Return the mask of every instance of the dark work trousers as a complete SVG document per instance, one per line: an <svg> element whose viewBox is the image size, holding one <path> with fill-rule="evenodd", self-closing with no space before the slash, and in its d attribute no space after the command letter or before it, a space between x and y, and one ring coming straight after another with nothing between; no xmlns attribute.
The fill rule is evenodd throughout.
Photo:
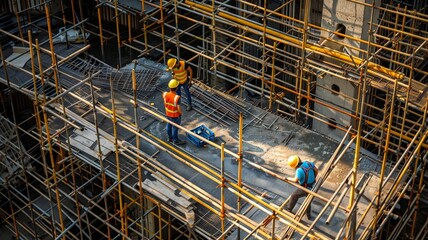
<svg viewBox="0 0 428 240"><path fill-rule="evenodd" d="M183 88L185 93L186 93L187 99L187 103L190 107L192 105L192 101L190 92L189 87L189 80L187 80L184 84L180 84L177 89L176 92L177 95L181 96L181 88Z"/></svg>
<svg viewBox="0 0 428 240"><path fill-rule="evenodd" d="M178 141L178 128L174 126L168 122L166 127L168 138L170 139L174 142ZM167 119L179 125L181 124L181 116L175 118L169 117L167 117Z"/></svg>
<svg viewBox="0 0 428 240"><path fill-rule="evenodd" d="M289 201L287 208L288 211L292 212L292 211L296 204L298 200L299 199L307 196L309 194L303 190L299 189L296 189L292 194ZM306 212L307 216L310 216L311 212L311 204L309 204L309 205Z"/></svg>

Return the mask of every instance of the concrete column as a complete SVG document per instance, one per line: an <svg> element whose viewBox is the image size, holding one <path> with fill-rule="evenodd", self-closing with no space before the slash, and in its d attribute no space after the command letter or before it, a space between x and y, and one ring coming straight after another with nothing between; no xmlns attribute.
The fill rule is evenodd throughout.
<svg viewBox="0 0 428 240"><path fill-rule="evenodd" d="M324 0L322 14L321 27L329 30L333 32L337 31L356 38L368 40L368 34L371 8L347 1L335 0ZM351 98L357 99L358 93L358 86L345 80L326 74L327 75L317 77L317 85L321 86L316 88L316 95L320 98L334 104L339 108L349 111L351 113L355 112L356 103ZM319 104L315 104L315 111L325 116L327 121L346 127L352 124L350 117ZM317 120L314 120L313 129L334 138L342 138L345 133ZM356 41L333 34L324 30L320 35L325 38L330 38L348 45L366 50L366 46ZM326 40L323 46L358 57L365 57L357 51L349 48L344 49L343 45ZM340 65L339 62L331 58L324 58L324 60ZM376 10L373 20L377 22L378 14ZM344 97L349 96L349 98Z"/></svg>

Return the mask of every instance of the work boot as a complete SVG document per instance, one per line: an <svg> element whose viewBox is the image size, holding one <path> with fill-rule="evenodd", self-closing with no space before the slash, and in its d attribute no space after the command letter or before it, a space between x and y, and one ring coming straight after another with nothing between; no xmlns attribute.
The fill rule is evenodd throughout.
<svg viewBox="0 0 428 240"><path fill-rule="evenodd" d="M192 109L192 104L189 104L186 109L187 111L191 111Z"/></svg>
<svg viewBox="0 0 428 240"><path fill-rule="evenodd" d="M172 143L173 141L172 137L168 137L167 141Z"/></svg>
<svg viewBox="0 0 428 240"><path fill-rule="evenodd" d="M186 144L186 142L179 139L175 141L174 140L174 144L178 145L182 145Z"/></svg>

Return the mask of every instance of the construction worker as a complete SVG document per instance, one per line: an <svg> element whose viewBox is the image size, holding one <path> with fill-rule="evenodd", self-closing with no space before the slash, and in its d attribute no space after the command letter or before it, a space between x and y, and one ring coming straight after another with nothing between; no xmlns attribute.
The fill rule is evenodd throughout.
<svg viewBox="0 0 428 240"><path fill-rule="evenodd" d="M179 125L181 124L181 119L182 111L180 105L180 96L176 94L176 91L179 86L179 82L175 79L171 79L168 84L170 91L168 92L164 92L163 95L164 102L166 115L168 120ZM173 143L177 145L182 145L186 143L178 138L178 127L174 126L168 121L166 130L167 128L168 141Z"/></svg>
<svg viewBox="0 0 428 240"><path fill-rule="evenodd" d="M191 81L193 76L193 72L191 67L184 61L179 61L178 59L174 58L170 58L167 62L168 68L167 72L168 70L172 71L173 78L175 79L179 82L179 86L177 90L177 95L181 96L181 88L183 87L187 97L187 101L188 105L186 109L189 112L192 108L192 102L190 93L189 89L191 85Z"/></svg>
<svg viewBox="0 0 428 240"><path fill-rule="evenodd" d="M306 161L302 162L299 157L300 156L295 155L288 158L288 164L291 168L296 169L295 177L287 177L287 180L297 183L306 188L311 190L316 181L316 177L318 173L318 170L315 165L311 162ZM291 196L287 207L285 208L292 213L292 211L299 198L305 197L309 194L307 192L298 188L293 192ZM309 204L306 213L308 220L311 220L311 204Z"/></svg>

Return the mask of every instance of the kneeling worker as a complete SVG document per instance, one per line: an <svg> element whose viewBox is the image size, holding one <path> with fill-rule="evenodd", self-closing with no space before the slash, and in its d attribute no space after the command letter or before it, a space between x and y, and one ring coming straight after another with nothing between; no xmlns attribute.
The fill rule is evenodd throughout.
<svg viewBox="0 0 428 240"><path fill-rule="evenodd" d="M181 124L181 119L182 111L180 105L180 96L176 94L177 87L179 86L179 82L173 78L168 84L170 91L168 92L164 92L163 95L165 110L167 119L179 125ZM172 142L177 145L182 145L186 143L178 138L178 127L174 126L168 122L166 128L169 142Z"/></svg>

